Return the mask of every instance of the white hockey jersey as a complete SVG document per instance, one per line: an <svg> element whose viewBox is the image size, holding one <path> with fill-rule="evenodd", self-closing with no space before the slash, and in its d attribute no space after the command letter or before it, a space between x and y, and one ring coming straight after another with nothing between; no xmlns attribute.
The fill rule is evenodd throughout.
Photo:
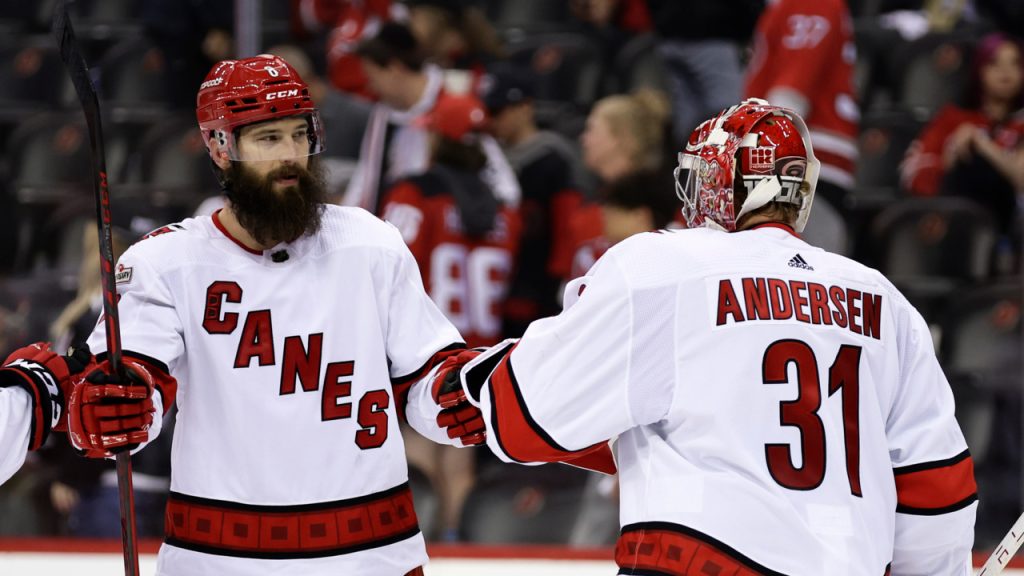
<svg viewBox="0 0 1024 576"><path fill-rule="evenodd" d="M783 574L794 576L968 575L977 497L972 462L954 415L952 392L937 362L927 326L918 313L879 272L804 243L786 227L770 225L731 234L705 229L640 234L613 247L585 276L566 287L566 308L559 316L535 321L513 347L510 342L474 360L464 373L467 391L478 396L488 421L488 446L505 461L554 461L617 437L622 533L615 552L621 574ZM480 372L489 374L480 390L472 379Z"/></svg>
<svg viewBox="0 0 1024 576"><path fill-rule="evenodd" d="M25 460L30 442L30 430L32 414L32 400L30 395L27 391L17 387L0 388L0 485L7 481L13 474L19 470Z"/></svg>
<svg viewBox="0 0 1024 576"><path fill-rule="evenodd" d="M162 228L128 249L115 268L124 354L167 371L177 379L177 421L173 438L171 492L167 510L167 534L158 559L159 576L275 574L280 575L375 574L401 576L425 563L426 555L407 482L407 465L398 423L409 397L409 423L436 439L446 436L430 419L437 413L419 378L449 349L461 347L461 337L424 292L416 264L397 230L361 209L327 207L320 233L260 253L247 249L220 225L218 213ZM102 323L88 340L94 353L106 350Z"/></svg>

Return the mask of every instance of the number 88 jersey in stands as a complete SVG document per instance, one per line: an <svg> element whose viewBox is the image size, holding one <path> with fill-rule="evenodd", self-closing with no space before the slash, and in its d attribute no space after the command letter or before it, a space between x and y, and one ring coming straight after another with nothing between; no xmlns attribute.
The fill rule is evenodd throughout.
<svg viewBox="0 0 1024 576"><path fill-rule="evenodd" d="M520 218L517 210L499 202L476 174L435 165L429 172L397 182L386 194L382 207L383 218L396 226L416 259L428 293L435 303L460 332L470 347L494 344L501 339L502 311L520 238Z"/></svg>

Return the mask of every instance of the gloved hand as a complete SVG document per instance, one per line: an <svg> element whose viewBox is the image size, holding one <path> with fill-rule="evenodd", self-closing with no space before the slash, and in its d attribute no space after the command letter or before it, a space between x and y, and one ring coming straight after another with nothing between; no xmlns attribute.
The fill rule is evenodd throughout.
<svg viewBox="0 0 1024 576"><path fill-rule="evenodd" d="M75 383L68 401L69 423L69 438L73 446L90 458L106 458L120 452L132 450L148 440L149 428L153 424L155 408L152 397L155 387L154 378L145 366L128 358L122 358L127 381L112 373L109 361L102 362L97 367Z"/></svg>
<svg viewBox="0 0 1024 576"><path fill-rule="evenodd" d="M432 396L436 404L442 408L436 420L439 427L446 429L449 438L454 439L458 438L464 446L483 444L486 440L485 423L481 411L468 400L462 387L459 375L464 365L481 353L476 350L465 350L457 354L450 356L443 361L432 381Z"/></svg>
<svg viewBox="0 0 1024 576"><path fill-rule="evenodd" d="M96 364L87 346L72 350L67 356L61 356L52 351L48 342L37 342L16 350L7 357L0 369L0 387L20 386L30 393L33 403L33 414L30 435L29 450L36 450L44 443L51 430L62 431L67 430L66 400L73 385L73 377Z"/></svg>

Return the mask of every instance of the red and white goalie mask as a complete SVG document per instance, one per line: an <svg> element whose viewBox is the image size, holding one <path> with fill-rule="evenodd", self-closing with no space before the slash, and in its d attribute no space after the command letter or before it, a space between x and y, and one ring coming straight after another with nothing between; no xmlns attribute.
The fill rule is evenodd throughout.
<svg viewBox="0 0 1024 576"><path fill-rule="evenodd" d="M280 57L264 54L252 58L223 61L214 66L200 87L197 98L197 118L205 142L210 146L210 139L214 139L222 152L226 152L232 161L264 161L283 160L319 154L324 148L324 138L319 114L310 97L308 87L292 66Z"/></svg>
<svg viewBox="0 0 1024 576"><path fill-rule="evenodd" d="M683 203L683 214L688 227L712 227L731 232L736 230L736 223L745 215L772 202L793 204L800 209L795 228L798 233L805 227L812 203L820 166L814 155L805 122L794 112L759 99L749 99L724 111L715 118L704 122L693 131L684 151L678 155L678 166L674 172L677 195ZM742 205L737 207L735 202L737 186L743 186Z"/></svg>

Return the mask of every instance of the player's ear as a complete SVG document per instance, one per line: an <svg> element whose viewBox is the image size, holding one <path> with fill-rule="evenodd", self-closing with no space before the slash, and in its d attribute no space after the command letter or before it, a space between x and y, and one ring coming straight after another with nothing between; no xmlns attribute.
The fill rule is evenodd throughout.
<svg viewBox="0 0 1024 576"><path fill-rule="evenodd" d="M228 153L221 145L217 138L212 135L207 142L208 151L213 162L222 170L227 170L230 166L230 159Z"/></svg>

